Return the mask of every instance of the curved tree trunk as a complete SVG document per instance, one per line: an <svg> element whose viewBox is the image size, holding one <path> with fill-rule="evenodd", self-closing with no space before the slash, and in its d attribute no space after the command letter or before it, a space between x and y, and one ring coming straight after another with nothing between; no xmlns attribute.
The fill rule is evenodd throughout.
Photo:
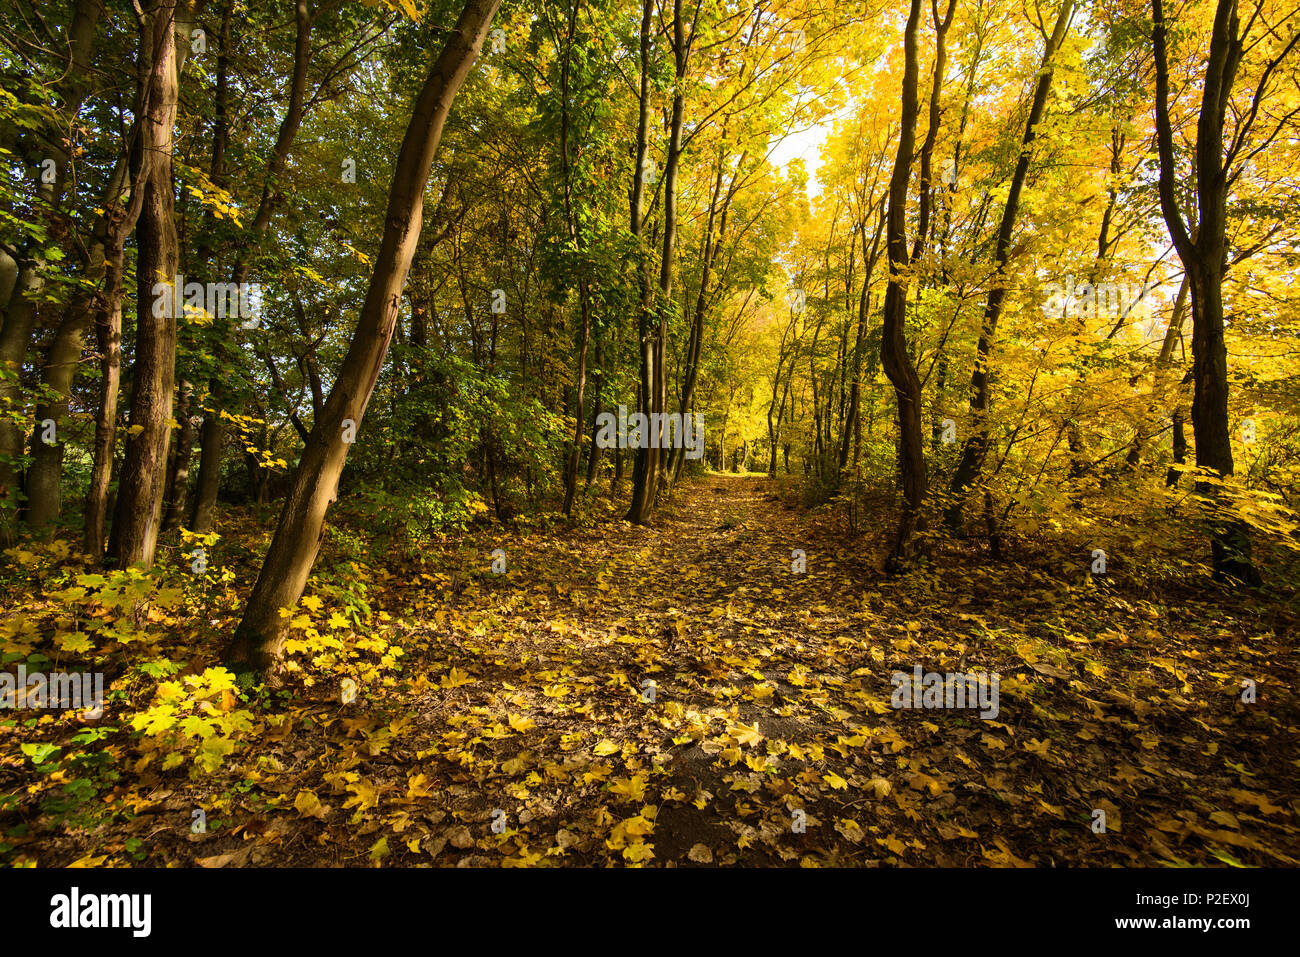
<svg viewBox="0 0 1300 957"><path fill-rule="evenodd" d="M326 513L336 496L338 481L348 455L347 428L359 429L394 332L405 283L422 228L424 194L444 126L454 100L477 58L501 0L468 0L417 97L396 164L381 243L371 281L350 346L332 390L306 444L291 483L279 523L240 624L224 656L232 671L269 670L281 654L284 635L280 609L297 605L320 547Z"/></svg>
<svg viewBox="0 0 1300 957"><path fill-rule="evenodd" d="M912 0L905 32L905 68L903 77L899 145L890 185L886 231L889 277L884 303L881 348L882 367L895 390L899 431L898 454L904 499L895 540L887 565L897 571L910 559L911 543L925 493L926 475L920 414L921 384L908 350L905 331L906 303L910 281L908 271L913 259L908 253L906 231L907 200L915 143L915 130L918 117L918 73L917 33L921 12L921 0ZM928 224L929 162L938 126L932 124L922 151L921 214L916 247L920 250ZM931 122L935 123L944 62L941 27Z"/></svg>

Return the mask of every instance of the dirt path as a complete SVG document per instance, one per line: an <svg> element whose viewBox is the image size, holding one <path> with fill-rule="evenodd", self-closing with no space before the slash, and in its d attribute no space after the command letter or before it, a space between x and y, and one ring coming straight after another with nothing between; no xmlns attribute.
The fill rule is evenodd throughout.
<svg viewBox="0 0 1300 957"><path fill-rule="evenodd" d="M215 794L177 793L167 807L203 806L226 822L202 837L157 839L160 856L180 864L455 865L984 865L1296 863L1296 776L1294 645L1275 622L1254 619L1248 604L1224 613L1221 597L1188 593L1167 601L1138 597L1109 585L1075 587L1031 566L991 566L976 552L937 555L935 565L894 581L875 573L869 545L784 502L765 479L715 476L681 490L649 529L610 519L590 529L469 535L413 566L394 555L379 588L404 650L399 669L359 670L360 693L349 705L323 682L288 704L286 721L228 769L239 779ZM970 708L894 709L892 674L926 671L999 675L996 718ZM1259 682L1258 704L1240 702L1242 675ZM507 572L493 573L491 551L503 549ZM804 552L806 572L792 568L796 548Z"/></svg>
<svg viewBox="0 0 1300 957"><path fill-rule="evenodd" d="M1253 754L1256 729L1295 720L1295 714L1237 702L1229 662L1204 662L1204 645L1168 611L1098 589L1063 597L1060 583L1027 569L975 567L893 582L878 577L863 545L823 531L758 478L713 477L683 491L650 529L616 522L564 537L524 535L477 543L483 567L490 546L506 550L507 575L475 572L428 596L434 623L411 665L435 686L413 689L415 718L399 735L410 748L395 780L380 772L380 793L409 791L409 775L424 774L430 796L405 795L411 822L398 836L424 835L400 862L522 863L701 862L756 864L1010 864L1206 862L1295 863L1295 756ZM990 721L971 709L895 710L890 675L926 670L1001 674L999 715ZM400 699L382 701L384 713L399 717L411 707ZM792 570L794 549L806 553L806 574ZM1106 812L1107 833L1094 833L1097 811Z"/></svg>

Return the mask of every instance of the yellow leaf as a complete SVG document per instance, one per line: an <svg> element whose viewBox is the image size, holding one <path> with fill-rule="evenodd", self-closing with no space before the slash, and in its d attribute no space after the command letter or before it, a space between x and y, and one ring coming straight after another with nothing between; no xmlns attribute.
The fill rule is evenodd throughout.
<svg viewBox="0 0 1300 957"><path fill-rule="evenodd" d="M441 686L445 689L453 688L471 683L473 681L466 672L454 666L448 674L443 676L440 680Z"/></svg>
<svg viewBox="0 0 1300 957"><path fill-rule="evenodd" d="M1026 750L1044 757L1046 757L1051 743L1047 739L1041 740L1032 738L1024 746Z"/></svg>
<svg viewBox="0 0 1300 957"><path fill-rule="evenodd" d="M737 739L741 745L752 746L758 745L763 739L763 735L758 731L757 726L751 727L738 723L728 729L728 733Z"/></svg>
<svg viewBox="0 0 1300 957"><path fill-rule="evenodd" d="M79 654L87 652L92 648L92 644L84 632L76 632L59 636L59 642L61 650L74 654Z"/></svg>
<svg viewBox="0 0 1300 957"><path fill-rule="evenodd" d="M642 842L636 842L623 850L623 857L628 860L636 863L640 863L654 857L652 849L653 845L646 844Z"/></svg>
<svg viewBox="0 0 1300 957"><path fill-rule="evenodd" d="M375 807L378 803L378 790L363 778L346 786L354 794L344 802L344 807L357 806L359 812Z"/></svg>
<svg viewBox="0 0 1300 957"><path fill-rule="evenodd" d="M639 774L629 778L614 778L609 787L611 792L631 801L641 801L644 797L647 776Z"/></svg>
<svg viewBox="0 0 1300 957"><path fill-rule="evenodd" d="M517 715L510 715L508 719L508 723L513 730L519 733L525 732L535 727L535 722L531 719L525 716Z"/></svg>
<svg viewBox="0 0 1300 957"><path fill-rule="evenodd" d="M413 799L428 797L434 792L427 787L430 782L423 773L408 776L408 788L407 797Z"/></svg>
<svg viewBox="0 0 1300 957"><path fill-rule="evenodd" d="M1264 796L1240 789L1232 789L1227 792L1230 797L1239 804L1252 805L1259 809L1262 814L1269 815L1283 811L1283 808L1268 801Z"/></svg>
<svg viewBox="0 0 1300 957"><path fill-rule="evenodd" d="M303 790L298 793L294 803L295 809L305 816L312 817L323 820L329 808L321 804L318 797L313 791Z"/></svg>
<svg viewBox="0 0 1300 957"><path fill-rule="evenodd" d="M896 837L892 835L884 839L877 839L877 842L884 846L893 853L899 855L903 854L906 850L906 845Z"/></svg>

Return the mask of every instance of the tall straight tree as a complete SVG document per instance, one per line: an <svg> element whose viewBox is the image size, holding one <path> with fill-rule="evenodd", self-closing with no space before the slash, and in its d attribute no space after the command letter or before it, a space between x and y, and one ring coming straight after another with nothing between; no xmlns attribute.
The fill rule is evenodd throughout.
<svg viewBox="0 0 1300 957"><path fill-rule="evenodd" d="M1300 32L1294 33L1263 69L1253 98L1225 154L1224 127L1250 24L1242 31L1237 0L1218 0L1203 80L1193 177L1197 209L1196 230L1189 229L1177 202L1179 171L1176 164L1169 102L1168 25L1162 0L1152 0L1156 90L1155 107L1160 168L1159 191L1163 216L1190 283L1192 310L1193 391L1192 417L1197 467L1207 479L1197 483L1198 491L1216 503L1221 499L1221 481L1235 472L1228 419L1227 353L1225 340L1223 280L1227 267L1227 203L1230 187L1238 172L1231 169L1234 159L1245 163L1256 154L1240 155L1260 112L1259 105L1278 66L1294 51ZM1215 576L1259 584L1260 576L1252 561L1249 531L1241 520L1220 516L1212 523L1212 557ZM1251 24L1260 16L1262 5L1257 4Z"/></svg>
<svg viewBox="0 0 1300 957"><path fill-rule="evenodd" d="M296 32L293 73L290 78L288 101L268 163L267 174L257 209L235 261L232 280L237 284L246 282L251 271L254 252L267 233L282 193L279 181L286 167L289 155L307 110L308 69L312 58L312 34L315 18L306 0L294 0ZM219 488L225 430L223 417L226 389L219 375L210 381L209 392L213 407L205 416L201 431L201 450L199 471L191 519L192 531L205 534L211 531ZM228 129L224 86L220 92L212 161L214 182L221 183L225 177L225 152ZM218 358L226 362L235 350L223 335L217 342L215 351ZM223 26L221 41L221 63L223 67L228 56L229 31Z"/></svg>
<svg viewBox="0 0 1300 957"><path fill-rule="evenodd" d="M47 445L34 430L31 445L32 462L26 477L26 522L37 529L55 520L59 514L61 474L65 443L62 439L73 378L81 357L83 333L93 317L93 291L83 291L67 305L48 349L40 378L47 397L39 401L34 418L36 422L54 421L56 428L55 441ZM103 0L78 0L74 7L73 18L68 31L71 88L64 114L74 122L81 108L95 48L96 28L104 11ZM109 176L100 211L96 216L83 261L86 279L97 286L105 274L106 252L116 231L112 224L120 219L131 133ZM69 156L60 144L53 149L57 165L56 182L66 182Z"/></svg>
<svg viewBox="0 0 1300 957"><path fill-rule="evenodd" d="M174 212L173 141L178 95L178 75L174 24L177 10L176 0L156 0L143 15L151 54L148 82L148 105L141 122L132 179L142 203L137 230L137 322L129 437L125 452L109 552L121 567L137 564L152 566L160 524L172 411L176 341L176 315L181 289L170 296L173 308L155 309L154 284L171 282L177 271L179 252Z"/></svg>
<svg viewBox="0 0 1300 957"><path fill-rule="evenodd" d="M382 240L359 319L337 379L307 441L289 489L279 523L240 624L224 654L227 665L237 672L269 670L279 658L284 640L284 622L279 611L298 603L319 551L326 514L337 495L338 480L376 384L395 329L408 273L422 232L424 195L443 129L456 96L475 63L501 0L468 0L415 101L397 161L390 190Z"/></svg>
<svg viewBox="0 0 1300 957"><path fill-rule="evenodd" d="M667 377L666 351L668 314L673 305L673 289L677 249L678 185L681 161L685 102L685 85L694 30L687 32L682 0L673 0L672 47L674 58L674 81L663 186L664 208L659 285L653 314L645 316L641 333L642 375L642 411L647 417L648 442L638 449L634 469L633 498L627 517L633 523L645 523L655 509L659 489L664 482L668 457L658 448L662 443L662 419L667 407Z"/></svg>
<svg viewBox="0 0 1300 957"><path fill-rule="evenodd" d="M648 156L651 76L651 34L654 0L642 0L642 19L640 27L640 79L637 138L630 206L630 232L638 242L642 239L645 227L644 206L645 187L649 176ZM637 313L637 338L640 375L638 382L638 408L644 412L649 411L655 378L656 351L650 329L650 309L651 291L648 255L638 257L640 301ZM634 459L632 500L627 515L627 520L639 523L645 521L653 507L653 490L643 471L651 459L638 453Z"/></svg>
<svg viewBox="0 0 1300 957"><path fill-rule="evenodd" d="M560 155L563 184L563 197L569 244L574 255L582 255L586 246L582 218L575 209L573 161L571 155L572 106L571 101L575 35L582 0L574 0L569 9L561 74L561 98ZM587 373L587 362L592 326L591 283L584 277L578 283L580 318L577 364L574 389L574 431L565 471L565 495L562 514L570 517L575 499L585 420Z"/></svg>

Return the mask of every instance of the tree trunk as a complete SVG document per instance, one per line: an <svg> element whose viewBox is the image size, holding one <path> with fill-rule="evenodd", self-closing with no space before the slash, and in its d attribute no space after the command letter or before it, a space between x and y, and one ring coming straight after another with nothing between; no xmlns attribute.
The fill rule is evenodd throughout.
<svg viewBox="0 0 1300 957"><path fill-rule="evenodd" d="M701 258L701 278L693 316L680 396L680 408L684 428L687 416L693 414L695 403L695 393L703 350L704 322L708 304L709 287L715 262L726 236L730 207L737 191L740 174L748 154L742 154L725 197L722 192L724 171L726 163L726 128L724 124L722 140L719 145L716 173L709 206L703 251ZM683 443L673 448L670 455L670 478L676 484L688 450ZM718 226L715 238L715 222Z"/></svg>
<svg viewBox="0 0 1300 957"><path fill-rule="evenodd" d="M573 436L565 471L565 494L562 511L566 517L571 516L576 492L585 426L587 359L591 333L591 300L589 283L584 278L578 286L581 325L577 345L578 349L577 366L575 373L574 420ZM579 255L583 252L585 239L574 206L572 194L572 172L569 152L570 142L570 109L569 102L572 50L580 0L574 0L569 12L567 43L562 71L561 97L561 158L564 181L564 201L569 237L574 253Z"/></svg>
<svg viewBox="0 0 1300 957"><path fill-rule="evenodd" d="M574 428L573 438L566 469L566 489L562 512L566 517L571 516L577 487L579 465L585 428L586 370L591 328L590 298L588 285L584 280L579 288L581 327L579 336L575 391Z"/></svg>
<svg viewBox="0 0 1300 957"><path fill-rule="evenodd" d="M26 522L38 529L56 520L60 511L60 486L64 447L62 433L71 387L81 355L82 336L93 315L93 295L77 295L66 310L47 353L42 370L42 384L61 398L38 402L32 444L32 464L28 470L26 486L27 503ZM96 40L96 27L104 11L103 0L77 0L68 32L71 69L64 81L68 99L63 112L69 122L75 122L84 99ZM85 262L85 279L99 281L104 275L105 245L113 206L118 202L126 175L127 147L111 174L102 207L105 211L96 220ZM56 163L56 194L61 196L66 178L69 157L59 136L49 144ZM49 419L55 422L55 443L47 446L41 439L41 424Z"/></svg>
<svg viewBox="0 0 1300 957"><path fill-rule="evenodd" d="M599 430L599 419L604 410L603 404L604 382L604 345L602 336L597 332L595 344L595 360L597 369L593 377L593 390L594 394L591 438L588 455L584 492L589 489L597 473L602 452L596 441Z"/></svg>
<svg viewBox="0 0 1300 957"><path fill-rule="evenodd" d="M850 376L848 406L844 423L838 465L841 472L847 467L851 442L858 431L861 409L862 366L870 314L870 287L878 257L879 242L884 232L887 204L882 201L880 214L869 250L866 244L865 218L859 233L864 255L863 286L858 306L858 319L852 355L852 370Z"/></svg>
<svg viewBox="0 0 1300 957"><path fill-rule="evenodd" d="M189 469L195 432L192 406L193 388L190 382L182 380L179 387L179 397L177 412L180 428L168 468L165 498L166 505L163 522L163 531L169 531L178 528L181 524L188 488Z"/></svg>
<svg viewBox="0 0 1300 957"><path fill-rule="evenodd" d="M20 375L37 317L37 300L45 285L44 275L33 259L21 262L18 278L0 328L0 366L6 367L7 376L0 376L0 546L11 543L16 533L20 502L18 477L20 472L19 461L23 450L24 426L10 417L20 411L23 403Z"/></svg>
<svg viewBox="0 0 1300 957"><path fill-rule="evenodd" d="M142 192L134 190L118 228L119 233L109 252L104 284L95 301L95 326L101 373L95 430L92 472L85 504L83 551L98 561L103 559L105 551L105 527L109 506L109 488L113 465L120 384L122 301L124 282L124 241L140 213Z"/></svg>
<svg viewBox="0 0 1300 957"><path fill-rule="evenodd" d="M899 146L890 186L886 241L890 274L884 303L881 346L882 367L895 389L899 430L898 453L904 499L895 540L887 565L895 572L907 564L911 556L911 538L915 531L926 488L926 468L920 412L921 384L907 347L905 326L910 264L921 250L929 222L930 160L937 131L938 101L942 85L945 56L943 24L937 24L938 38L930 126L922 151L921 206L915 253L909 257L906 233L907 198L915 143L915 130L918 117L918 73L917 31L921 13L921 0L912 0L905 32L905 69L903 78Z"/></svg>
<svg viewBox="0 0 1300 957"><path fill-rule="evenodd" d="M127 147L111 174L88 251L85 278L98 286L93 293L76 297L66 311L47 352L42 372L42 385L58 397L41 401L37 407L35 420L38 424L47 420L55 421L55 444L47 445L34 434L32 446L32 461L27 480L27 523L37 530L56 520L61 510L61 482L64 453L63 428L73 383L82 357L84 332L95 322L106 294L110 270L116 270L115 292L120 310L121 268L124 244L138 217L139 205L129 198L128 168L138 129L138 121L133 124L127 139ZM129 199L125 208L120 204L124 195Z"/></svg>
<svg viewBox="0 0 1300 957"><path fill-rule="evenodd" d="M650 432L644 448L638 448L634 470L633 502L627 517L630 522L641 524L648 520L655 508L667 461L660 449L662 435L650 428L652 422L660 422L667 405L666 343L668 310L672 307L678 201L677 188L681 156L684 112L684 81L687 73L688 51L681 0L673 0L673 42L675 77L669 139L664 178L664 211L659 284L652 325L647 320L642 338L642 389L646 403L642 408L648 419L647 428ZM648 104L643 101L642 110L648 109Z"/></svg>
<svg viewBox="0 0 1300 957"><path fill-rule="evenodd" d="M267 232L280 194L279 180L306 110L307 72L311 57L311 35L314 19L306 0L295 0L296 35L293 72L287 109L278 130L258 208L236 261L232 280L237 283L247 282L252 260L251 252ZM202 534L210 533L220 486L220 472L225 440L225 423L222 416L226 402L224 377L216 376L209 382L209 401L212 407L206 413L201 431L202 448L191 525L193 531ZM223 160L228 130L224 84L218 87L218 112L213 151L213 180L220 185L224 180ZM229 7L222 24L220 70L228 63L229 13ZM217 339L215 351L219 366L230 362L232 351L223 336Z"/></svg>
<svg viewBox="0 0 1300 957"><path fill-rule="evenodd" d="M1158 419L1153 413L1166 388L1169 368L1172 362L1174 345L1180 338L1186 312L1186 305L1190 288L1190 282L1185 275L1174 304L1170 320L1154 367L1151 399L1139 424L1125 460L1124 470L1135 470L1140 463L1148 436L1148 431Z"/></svg>
<svg viewBox="0 0 1300 957"><path fill-rule="evenodd" d="M995 274L987 300L970 388L971 433L964 446L949 489L954 498L946 513L946 523L953 531L961 527L965 496L980 476L989 443L988 413L990 405L990 364L997 326L1005 302L1006 288L1004 270L1010 256L1012 234L1017 220L1021 195L1029 169L1033 143L1044 112L1054 73L1053 62L1067 32L1076 7L1076 0L1067 0L1062 5L1052 34L1046 44L1017 164L1009 190L999 230L994 262Z"/></svg>
<svg viewBox="0 0 1300 957"><path fill-rule="evenodd" d="M42 400L37 404L31 446L32 461L27 473L25 522L34 530L44 529L58 519L60 513L62 464L64 455L64 431L71 387L82 354L82 334L93 315L90 298L78 295L67 308L52 341L47 349L41 377L42 386L56 394L58 398ZM54 422L54 443L45 444L43 422Z"/></svg>
<svg viewBox="0 0 1300 957"><path fill-rule="evenodd" d="M501 0L468 0L416 100L396 164L381 243L367 295L345 359L296 469L273 540L249 599L243 619L224 655L232 671L269 670L280 656L284 635L280 609L294 607L302 594L319 549L327 510L333 501L349 447L344 441L345 423L359 429L391 340L402 299L402 292L422 228L423 199L430 171L452 103L476 60Z"/></svg>
<svg viewBox="0 0 1300 957"><path fill-rule="evenodd" d="M1192 307L1193 393L1192 418L1197 467L1206 478L1197 483L1197 492L1210 504L1212 557L1215 579L1231 579L1259 585L1261 578L1251 559L1251 542L1247 525L1226 508L1221 485L1234 471L1228 416L1228 387L1222 285L1226 267L1226 205L1232 176L1225 165L1223 137L1226 114L1243 49L1236 0L1218 0L1204 76L1194 171L1198 213L1195 233L1190 232L1177 202L1178 179L1169 109L1169 74L1167 60L1167 29L1162 0L1153 0L1153 42L1156 65L1156 104L1157 145L1160 164L1159 188L1162 212L1190 284ZM1294 39L1273 65L1292 48Z"/></svg>
<svg viewBox="0 0 1300 957"><path fill-rule="evenodd" d="M132 433L126 446L109 551L119 566L152 565L160 523L173 399L177 320L176 314L182 291L173 289L169 308L155 308L155 283L171 284L177 271L179 252L175 221L172 156L178 89L174 20L177 8L174 0L158 0L146 15L146 34L153 53L148 83L148 107L141 120L138 165L133 171L134 188L143 195L137 230L137 321L130 424Z"/></svg>

